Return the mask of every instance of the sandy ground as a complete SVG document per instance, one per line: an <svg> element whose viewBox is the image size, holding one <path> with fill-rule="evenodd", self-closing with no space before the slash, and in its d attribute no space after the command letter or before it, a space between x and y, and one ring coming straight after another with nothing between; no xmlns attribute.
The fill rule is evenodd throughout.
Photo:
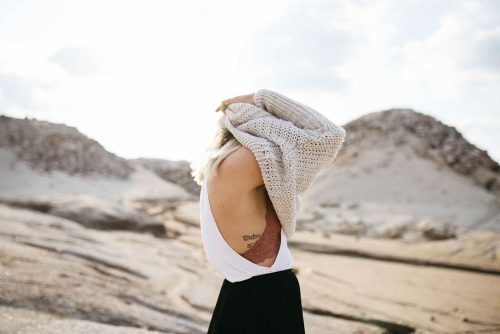
<svg viewBox="0 0 500 334"><path fill-rule="evenodd" d="M164 333L205 333L223 279L207 261L203 250L196 213L197 203L192 201L179 208L162 214L169 237L162 239L149 234L124 231L100 231L91 229L66 219L29 210L0 207L0 333L67 333L70 327L76 332L131 333L159 332ZM454 239L416 243L408 243L401 240L379 240L332 234L328 239L319 232L300 231L288 241L296 263L295 271L300 282L307 333L433 333L500 332L500 266L498 254L500 235L494 231L476 231Z"/></svg>

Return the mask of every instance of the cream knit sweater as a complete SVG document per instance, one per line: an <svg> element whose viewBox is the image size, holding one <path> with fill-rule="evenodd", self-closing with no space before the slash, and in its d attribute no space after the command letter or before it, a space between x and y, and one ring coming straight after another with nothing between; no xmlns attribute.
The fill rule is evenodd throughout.
<svg viewBox="0 0 500 334"><path fill-rule="evenodd" d="M241 144L252 151L260 167L266 188L287 237L291 237L295 233L296 223L296 217L300 204L299 194L307 189L319 171L335 159L346 137L346 131L315 110L282 94L266 89L259 89L254 96L255 104L239 103L230 104L219 120L219 126L227 128Z"/></svg>

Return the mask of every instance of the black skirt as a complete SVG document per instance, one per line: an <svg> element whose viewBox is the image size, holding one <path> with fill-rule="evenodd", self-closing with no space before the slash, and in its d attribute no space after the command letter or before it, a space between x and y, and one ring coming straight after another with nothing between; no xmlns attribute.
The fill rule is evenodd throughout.
<svg viewBox="0 0 500 334"><path fill-rule="evenodd" d="M246 280L232 283L224 279L211 320L207 334L264 334L268 333L279 334L305 334L300 288L298 279L292 269L285 270L262 275L254 276Z"/></svg>

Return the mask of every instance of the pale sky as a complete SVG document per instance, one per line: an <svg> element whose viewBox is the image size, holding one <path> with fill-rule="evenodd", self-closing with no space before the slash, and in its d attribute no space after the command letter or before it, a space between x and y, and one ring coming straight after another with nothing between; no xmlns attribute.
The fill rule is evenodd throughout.
<svg viewBox="0 0 500 334"><path fill-rule="evenodd" d="M255 1L149 1L69 1L0 0L0 113L10 116L35 118L77 127L82 133L98 141L108 150L126 158L142 157L195 160L212 140L220 114L213 111L223 99L253 92L260 88L275 90L314 108L341 125L366 113L395 107L408 108L431 115L446 124L456 127L468 140L500 162L500 1L421 0L347 1Z"/></svg>

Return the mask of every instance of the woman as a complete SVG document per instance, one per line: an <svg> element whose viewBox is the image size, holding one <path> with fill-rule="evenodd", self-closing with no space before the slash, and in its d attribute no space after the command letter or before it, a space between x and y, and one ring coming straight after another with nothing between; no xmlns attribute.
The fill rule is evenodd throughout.
<svg viewBox="0 0 500 334"><path fill-rule="evenodd" d="M200 200L200 221L204 249L209 261L224 278L207 333L247 333L252 334L305 333L299 282L293 270L294 260L286 241L295 232L295 219L300 203L298 194L307 188L319 170L332 163L345 138L345 130L311 108L274 91L261 89L255 93L238 96L223 101L216 111L222 113L214 143L207 151L206 161L194 168L193 175L197 183L201 185Z"/></svg>

